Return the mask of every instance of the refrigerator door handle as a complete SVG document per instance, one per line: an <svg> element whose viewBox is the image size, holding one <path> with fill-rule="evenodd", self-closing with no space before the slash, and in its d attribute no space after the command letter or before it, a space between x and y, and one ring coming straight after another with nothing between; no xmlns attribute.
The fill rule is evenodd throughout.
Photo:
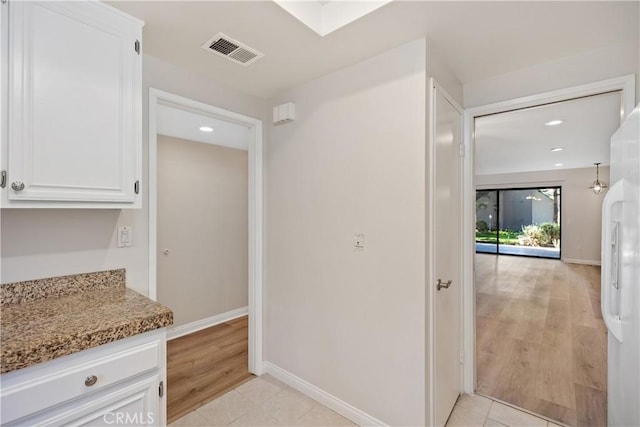
<svg viewBox="0 0 640 427"><path fill-rule="evenodd" d="M610 333L622 344L622 323L619 316L611 312L611 294L614 284L612 281L612 267L617 268L618 260L613 260L612 253L615 252L619 257L619 243L617 240L617 233L613 233L614 225L612 216L613 206L624 201L623 186L623 181L621 180L612 185L604 198L602 210L602 235L601 256L602 260L601 277L601 308L603 319ZM616 279L615 285L617 289L619 286ZM616 238L615 242L611 239Z"/></svg>

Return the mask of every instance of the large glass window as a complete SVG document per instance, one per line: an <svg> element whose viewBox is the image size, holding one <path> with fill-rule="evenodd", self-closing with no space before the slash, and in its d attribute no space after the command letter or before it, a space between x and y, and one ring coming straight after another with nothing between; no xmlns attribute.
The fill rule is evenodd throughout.
<svg viewBox="0 0 640 427"><path fill-rule="evenodd" d="M560 221L561 216L560 187L543 187L538 188L500 189L476 190L476 252L540 257L560 259L561 238Z"/></svg>

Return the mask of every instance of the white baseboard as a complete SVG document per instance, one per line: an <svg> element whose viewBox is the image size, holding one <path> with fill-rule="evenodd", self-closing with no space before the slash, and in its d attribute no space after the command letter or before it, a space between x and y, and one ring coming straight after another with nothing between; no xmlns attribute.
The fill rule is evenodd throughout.
<svg viewBox="0 0 640 427"><path fill-rule="evenodd" d="M178 326L168 329L167 334L167 340L171 340L212 326L229 321L248 314L248 306L243 307L213 316L183 325Z"/></svg>
<svg viewBox="0 0 640 427"><path fill-rule="evenodd" d="M561 260L566 263L576 264L589 265L600 266L602 261L598 260L588 260L570 259L564 258L566 259Z"/></svg>
<svg viewBox="0 0 640 427"><path fill-rule="evenodd" d="M317 401L360 426L388 426L388 425L368 414L358 409L338 398L306 381L287 371L269 362L264 362L264 368L265 372L311 398Z"/></svg>

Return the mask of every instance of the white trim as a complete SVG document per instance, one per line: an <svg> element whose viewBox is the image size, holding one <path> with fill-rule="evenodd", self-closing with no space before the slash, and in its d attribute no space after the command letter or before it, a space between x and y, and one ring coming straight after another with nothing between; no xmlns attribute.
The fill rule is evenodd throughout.
<svg viewBox="0 0 640 427"><path fill-rule="evenodd" d="M168 329L167 334L167 340L171 340L177 338L226 322L244 316L248 314L248 306L246 306L206 318Z"/></svg>
<svg viewBox="0 0 640 427"><path fill-rule="evenodd" d="M488 184L478 185L474 188L477 190L483 190L506 189L528 189L534 187L561 187L566 184L566 180L552 180L548 181L538 181L522 182L514 183L492 184Z"/></svg>
<svg viewBox="0 0 640 427"><path fill-rule="evenodd" d="M427 357L430 362L427 367L428 386L428 391L427 404L428 408L427 417L427 424L431 426L435 425L435 347L434 343L435 331L435 293L433 292L434 284L434 271L435 263L434 259L435 251L435 239L433 233L435 229L435 216L433 210L435 202L435 121L434 113L436 92L435 94L435 82L433 78L429 78L429 115L428 119L429 129L427 151L427 169L426 173L427 181L427 205L426 209L427 215L427 270L426 283L427 305Z"/></svg>
<svg viewBox="0 0 640 427"><path fill-rule="evenodd" d="M474 281L474 256L475 252L474 235L475 225L474 221L475 213L474 174L474 151L473 138L475 117L555 102L617 90L622 90L622 101L621 122L632 112L635 104L635 75L631 74L625 76L520 98L504 101L467 109L464 115L464 140L466 156L464 160L463 175L463 236L466 236L463 243L463 308L465 317L463 325L464 345L464 371L463 380L464 392L470 394L474 393L476 380L475 351L475 314Z"/></svg>
<svg viewBox="0 0 640 427"><path fill-rule="evenodd" d="M248 294L249 336L249 372L260 376L263 371L263 248L263 133L261 120L250 117L186 98L181 96L150 88L149 93L149 254L149 287L148 294L151 299L157 299L157 151L156 113L158 103L210 116L225 121L247 126L250 130L250 138L248 150L249 170L248 232L249 236L248 247L249 251Z"/></svg>
<svg viewBox="0 0 640 427"><path fill-rule="evenodd" d="M429 130L427 152L427 210L428 214L427 223L427 266L426 291L428 296L427 305L427 317L428 331L427 354L430 361L427 367L428 375L428 425L435 425L435 397L436 393L435 386L436 359L435 338L436 325L435 304L436 289L435 264L436 245L435 238L435 190L436 177L435 173L436 161L435 157L436 133L435 125L436 121L435 100L437 92L441 93L446 100L457 110L462 119L463 111L462 107L431 77L429 81ZM463 235L461 235L462 243L464 242ZM462 134L462 120L461 121L461 136ZM463 335L461 329L461 340ZM461 343L461 350L464 344Z"/></svg>
<svg viewBox="0 0 640 427"><path fill-rule="evenodd" d="M324 405L329 408L360 426L387 426L389 425L368 414L320 388L289 372L269 362L264 362L264 368L265 372L300 392Z"/></svg>
<svg viewBox="0 0 640 427"><path fill-rule="evenodd" d="M149 254L149 273L148 296L152 300L157 301L157 129L157 105L159 98L159 94L156 94L154 89L149 88L148 117L149 132L148 137L148 160L149 164L148 171L148 193L149 227L148 236Z"/></svg>
<svg viewBox="0 0 640 427"><path fill-rule="evenodd" d="M600 266L602 261L598 260L590 260L570 259L566 259L561 260L565 263L576 264L587 265Z"/></svg>

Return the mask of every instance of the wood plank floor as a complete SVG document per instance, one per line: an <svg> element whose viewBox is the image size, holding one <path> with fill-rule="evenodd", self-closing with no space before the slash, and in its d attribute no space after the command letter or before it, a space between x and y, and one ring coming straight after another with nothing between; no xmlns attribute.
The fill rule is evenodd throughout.
<svg viewBox="0 0 640 427"><path fill-rule="evenodd" d="M606 426L606 400L607 334L600 312L600 267L566 264L556 260L482 254L476 254L476 333L477 391L572 426Z"/></svg>
<svg viewBox="0 0 640 427"><path fill-rule="evenodd" d="M167 418L170 423L225 393L240 384L254 377L248 370L248 318L246 316L169 341L167 347Z"/></svg>

